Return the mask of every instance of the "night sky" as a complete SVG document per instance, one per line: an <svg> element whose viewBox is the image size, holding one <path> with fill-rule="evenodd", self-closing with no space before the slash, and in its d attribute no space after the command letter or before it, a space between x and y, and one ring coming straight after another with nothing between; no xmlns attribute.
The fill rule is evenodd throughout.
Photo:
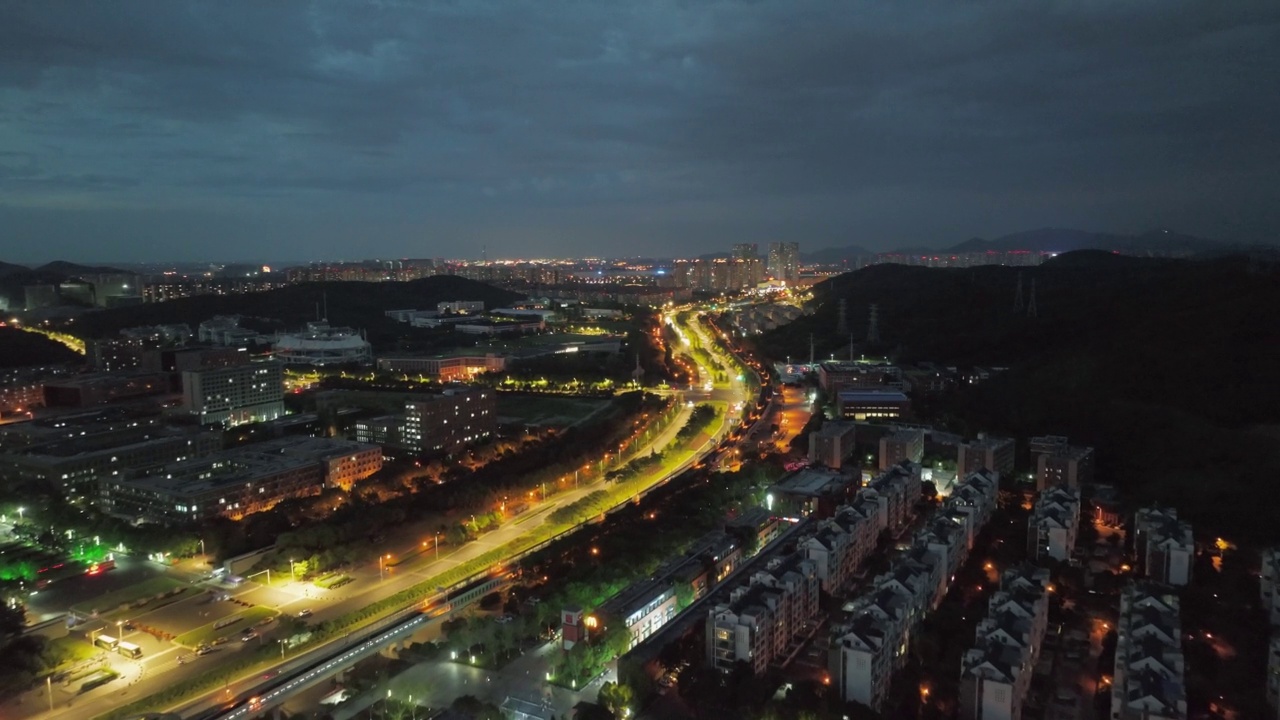
<svg viewBox="0 0 1280 720"><path fill-rule="evenodd" d="M378 257L491 256L683 255L721 250L738 241L798 240L804 249L856 244L878 250L907 245L936 246L1045 226L1132 233L1162 227L1223 239L1272 242L1280 225L1280 2L1079 1L1065 2L750 1L312 2L0 0L0 260L352 259Z"/></svg>

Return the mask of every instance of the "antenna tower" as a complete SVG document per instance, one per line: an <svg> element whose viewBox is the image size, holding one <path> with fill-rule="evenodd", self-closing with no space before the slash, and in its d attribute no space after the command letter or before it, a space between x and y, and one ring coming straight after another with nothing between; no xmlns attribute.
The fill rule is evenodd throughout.
<svg viewBox="0 0 1280 720"><path fill-rule="evenodd" d="M878 305L873 303L870 307L869 325L867 335L867 343L872 344L880 342L880 338L878 324Z"/></svg>
<svg viewBox="0 0 1280 720"><path fill-rule="evenodd" d="M810 333L809 338L809 364L811 365L814 363L815 349L814 337L812 333Z"/></svg>

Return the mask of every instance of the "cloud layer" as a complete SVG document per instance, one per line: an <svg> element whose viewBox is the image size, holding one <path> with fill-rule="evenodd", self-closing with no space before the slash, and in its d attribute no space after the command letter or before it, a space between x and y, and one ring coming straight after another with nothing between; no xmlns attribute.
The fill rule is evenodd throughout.
<svg viewBox="0 0 1280 720"><path fill-rule="evenodd" d="M7 259L299 259L425 256L529 255L567 256L706 252L740 241L799 240L803 246L936 244L1048 225L1131 232L1162 226L1229 239L1272 241L1279 226L1280 136L1273 127L1280 105L1280 4L1273 2L906 2L758 0L351 2L83 2L4 4L0 26L0 254Z"/></svg>

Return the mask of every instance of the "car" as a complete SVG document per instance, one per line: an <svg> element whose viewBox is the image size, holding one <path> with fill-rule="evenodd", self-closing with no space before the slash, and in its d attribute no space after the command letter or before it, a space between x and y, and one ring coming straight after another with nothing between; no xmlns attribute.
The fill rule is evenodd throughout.
<svg viewBox="0 0 1280 720"><path fill-rule="evenodd" d="M213 648L207 645L202 645L197 648L196 653L197 656L203 656L213 652Z"/></svg>
<svg viewBox="0 0 1280 720"><path fill-rule="evenodd" d="M303 609L297 613L297 618L305 618L309 617L313 614L311 609Z"/></svg>
<svg viewBox="0 0 1280 720"><path fill-rule="evenodd" d="M241 642L247 642L252 640L258 638L258 632L250 631L241 636Z"/></svg>

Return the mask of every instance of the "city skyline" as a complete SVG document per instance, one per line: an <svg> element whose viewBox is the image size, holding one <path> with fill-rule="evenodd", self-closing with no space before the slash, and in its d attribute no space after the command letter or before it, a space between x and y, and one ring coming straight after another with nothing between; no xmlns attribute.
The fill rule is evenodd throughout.
<svg viewBox="0 0 1280 720"><path fill-rule="evenodd" d="M920 4L872 8L820 2L723 3L638 9L623 4L502 6L477 2L443 6L358 8L295 4L15 5L0 30L0 223L7 261L280 258L423 257L488 257L685 256L726 251L736 243L798 241L806 251L857 244L877 252L905 246L940 246L1047 225L1136 234L1159 226L1226 241L1271 242L1280 220L1267 188L1277 185L1276 139L1265 121L1278 110L1275 94L1260 92L1279 60L1280 9L1268 3L1035 6Z"/></svg>

